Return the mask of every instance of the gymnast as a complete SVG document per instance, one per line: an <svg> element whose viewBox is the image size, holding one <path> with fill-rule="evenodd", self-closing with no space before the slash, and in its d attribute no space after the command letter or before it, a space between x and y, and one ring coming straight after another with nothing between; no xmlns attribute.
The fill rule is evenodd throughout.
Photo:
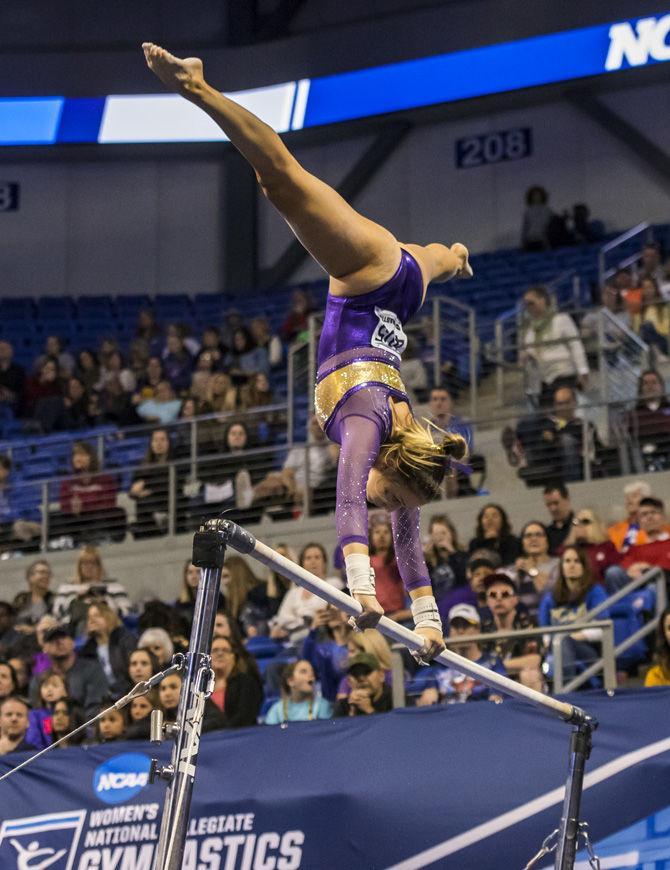
<svg viewBox="0 0 670 870"><path fill-rule="evenodd" d="M438 439L415 419L398 370L407 339L402 327L421 307L429 282L473 275L464 244L400 244L390 231L357 213L336 191L304 169L287 149L278 135L264 122L210 86L204 79L202 60L195 58L179 59L153 43L142 44L148 66L164 84L209 114L252 167L263 193L284 218L300 242L330 277L324 324L319 342L315 410L320 424L330 440L340 445L336 505L336 531L343 551L349 590L363 608L356 627L363 629L375 626L384 612L375 595L374 573L369 558L367 501L390 512L398 567L409 594L416 631L426 639L421 659L427 661L444 649L443 631L420 541L420 505L435 497L452 460L458 461L468 448L460 435L440 431Z"/></svg>

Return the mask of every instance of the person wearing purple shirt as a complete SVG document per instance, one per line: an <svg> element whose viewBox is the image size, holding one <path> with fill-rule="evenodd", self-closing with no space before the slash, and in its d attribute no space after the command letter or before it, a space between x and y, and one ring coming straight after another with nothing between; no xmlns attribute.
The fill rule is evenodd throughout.
<svg viewBox="0 0 670 870"><path fill-rule="evenodd" d="M204 78L202 61L196 58L179 59L153 43L142 44L148 66L164 84L209 114L252 167L264 194L285 219L301 243L330 276L329 292L320 344L315 406L322 427L331 440L341 445L338 472L336 515L338 538L344 552L348 586L364 610L357 621L360 628L374 626L382 615L369 558L366 499L391 511L399 570L411 597L415 627L426 639L424 654L429 658L444 647L442 630L419 538L419 506L432 498L452 458L462 459L467 449L462 437L445 433L440 443L435 444L430 432L415 419L398 370L407 339L402 326L419 310L429 283L472 274L465 246L401 244L387 229L357 213L336 191L304 169L268 125L209 85Z"/></svg>

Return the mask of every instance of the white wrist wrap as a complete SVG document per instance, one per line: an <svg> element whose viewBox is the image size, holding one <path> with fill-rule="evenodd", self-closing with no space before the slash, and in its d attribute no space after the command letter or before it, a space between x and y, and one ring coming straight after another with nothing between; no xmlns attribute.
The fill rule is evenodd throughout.
<svg viewBox="0 0 670 870"><path fill-rule="evenodd" d="M368 555L360 553L355 553L345 556L345 563L347 583L349 589L352 594L358 594L376 596L375 585L375 575L370 563L370 559Z"/></svg>
<svg viewBox="0 0 670 870"><path fill-rule="evenodd" d="M430 596L422 596L412 600L411 606L411 610L415 625L415 628L433 628L442 632L442 623L435 599L432 595Z"/></svg>

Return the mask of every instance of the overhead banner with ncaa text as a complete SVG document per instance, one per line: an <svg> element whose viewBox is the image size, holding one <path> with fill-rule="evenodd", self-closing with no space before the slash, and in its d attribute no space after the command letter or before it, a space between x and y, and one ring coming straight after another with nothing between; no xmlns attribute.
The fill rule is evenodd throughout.
<svg viewBox="0 0 670 870"><path fill-rule="evenodd" d="M296 870L300 868L403 868L433 867L486 870L524 866L559 822L571 727L517 702L506 701L501 705L481 701L447 707L395 711L385 715L206 734L202 741L184 864L185 870ZM0 785L0 867L5 870L48 867L52 870L151 870L165 786L147 782L152 747L141 742L58 750ZM670 739L668 732L670 689L628 691L610 699L599 693L585 693L573 698L601 721L587 769L583 813L597 842L665 809L670 802ZM157 755L166 760L169 747L163 746ZM637 864L607 864L611 867L633 867ZM9 765L0 757L0 773Z"/></svg>

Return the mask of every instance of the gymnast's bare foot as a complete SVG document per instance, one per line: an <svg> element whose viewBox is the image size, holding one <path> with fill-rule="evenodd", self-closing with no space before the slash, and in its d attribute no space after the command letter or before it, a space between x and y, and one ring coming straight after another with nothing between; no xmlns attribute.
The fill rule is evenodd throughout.
<svg viewBox="0 0 670 870"><path fill-rule="evenodd" d="M360 616L353 618L356 628L361 631L376 627L380 619L384 615L384 611L377 599L371 595L354 594L354 598L360 603L363 610Z"/></svg>
<svg viewBox="0 0 670 870"><path fill-rule="evenodd" d="M453 253L461 260L461 264L455 276L457 278L469 278L473 277L473 270L469 263L469 251L462 243L454 243L450 248Z"/></svg>
<svg viewBox="0 0 670 870"><path fill-rule="evenodd" d="M145 57L148 66L167 87L185 96L189 96L197 87L204 84L203 65L201 59L193 57L182 59L176 57L157 45L149 42L142 44Z"/></svg>

